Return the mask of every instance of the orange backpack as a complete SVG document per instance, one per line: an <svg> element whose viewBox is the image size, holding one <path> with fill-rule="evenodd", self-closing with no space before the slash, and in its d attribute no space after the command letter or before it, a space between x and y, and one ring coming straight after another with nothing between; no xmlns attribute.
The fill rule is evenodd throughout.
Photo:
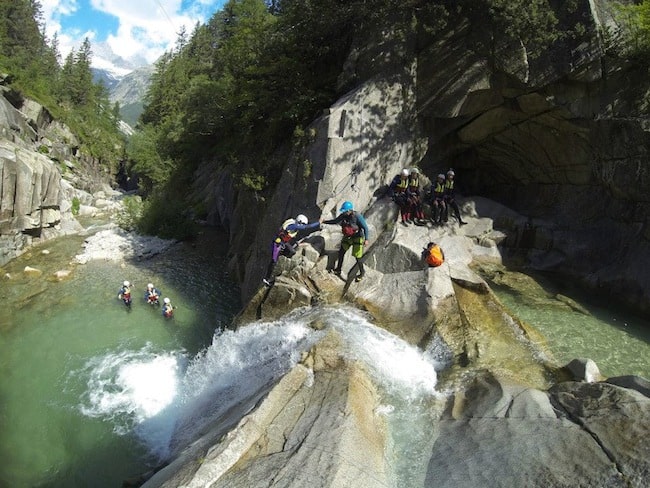
<svg viewBox="0 0 650 488"><path fill-rule="evenodd" d="M444 258L443 253L439 245L436 244L428 248L426 256L426 262L431 266L435 267L439 266L444 262Z"/></svg>

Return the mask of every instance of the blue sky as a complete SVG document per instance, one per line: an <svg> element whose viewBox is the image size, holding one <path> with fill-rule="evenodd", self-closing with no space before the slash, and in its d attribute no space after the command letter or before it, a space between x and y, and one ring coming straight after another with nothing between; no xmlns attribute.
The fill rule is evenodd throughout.
<svg viewBox="0 0 650 488"><path fill-rule="evenodd" d="M41 0L47 29L47 34L50 38L57 32L61 54L64 58L71 49L77 49L85 37L89 38L92 45L103 42L107 42L115 53L127 59L137 55L144 57L150 63L154 61L165 51L170 49L174 44L179 31L183 25L188 32L192 31L197 22L204 23L218 10L222 7L226 0Z"/></svg>

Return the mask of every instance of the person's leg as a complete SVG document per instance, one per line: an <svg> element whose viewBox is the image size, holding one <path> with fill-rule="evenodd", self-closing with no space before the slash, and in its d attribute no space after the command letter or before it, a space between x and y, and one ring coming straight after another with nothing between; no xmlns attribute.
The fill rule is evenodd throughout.
<svg viewBox="0 0 650 488"><path fill-rule="evenodd" d="M401 220L404 224L408 218L408 212L406 204L402 201L399 205L400 210Z"/></svg>
<svg viewBox="0 0 650 488"><path fill-rule="evenodd" d="M268 265L266 274L263 280L265 284L269 285L275 280L273 275L274 269L279 257L280 253L282 250L282 244L274 242L272 245L272 256L271 260Z"/></svg>
<svg viewBox="0 0 650 488"><path fill-rule="evenodd" d="M353 244L352 253L356 260L357 265L359 270L357 275L355 279L356 281L360 281L363 277L365 273L364 266L361 258L363 257L363 248L364 238L356 238Z"/></svg>
<svg viewBox="0 0 650 488"><path fill-rule="evenodd" d="M342 270L342 266L345 254L347 250L350 246L349 238L344 237L341 242L340 247L338 253L337 263L334 270L335 273L340 275Z"/></svg>
<svg viewBox="0 0 650 488"><path fill-rule="evenodd" d="M459 207L455 200L456 199L452 200L451 200L450 204L451 204L454 211L454 213L460 225L464 225L466 222L463 221L460 215L460 212Z"/></svg>

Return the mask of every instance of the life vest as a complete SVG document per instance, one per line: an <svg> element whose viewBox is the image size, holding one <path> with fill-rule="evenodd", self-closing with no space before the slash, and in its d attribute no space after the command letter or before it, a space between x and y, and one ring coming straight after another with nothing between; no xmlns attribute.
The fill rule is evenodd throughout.
<svg viewBox="0 0 650 488"><path fill-rule="evenodd" d="M402 193L406 191L408 187L409 182L408 178L400 178L398 182L395 187L395 193Z"/></svg>
<svg viewBox="0 0 650 488"><path fill-rule="evenodd" d="M131 296L130 288L128 287L123 287L121 292L122 298L122 299L126 301L130 300Z"/></svg>
<svg viewBox="0 0 650 488"><path fill-rule="evenodd" d="M439 245L434 245L429 248L426 255L426 261L429 266L436 267L441 265L444 261L443 253Z"/></svg>
<svg viewBox="0 0 650 488"><path fill-rule="evenodd" d="M351 237L359 234L359 226L356 219L354 215L348 218L347 218L341 222L342 233L346 237Z"/></svg>
<svg viewBox="0 0 650 488"><path fill-rule="evenodd" d="M453 195L454 193L454 180L448 179L445 182L444 189L446 194L449 195Z"/></svg>
<svg viewBox="0 0 650 488"><path fill-rule="evenodd" d="M169 304L165 304L163 307L163 316L167 318L169 318L173 316L173 307Z"/></svg>
<svg viewBox="0 0 650 488"><path fill-rule="evenodd" d="M156 289L151 289L153 290L147 291L147 299L148 303L154 303L158 301L159 299L158 293L157 293Z"/></svg>
<svg viewBox="0 0 650 488"><path fill-rule="evenodd" d="M285 220L281 226L281 228L276 238L276 242L289 242L297 236L298 232L297 230L288 230L287 227L291 225L296 223L295 219L290 218L290 219Z"/></svg>
<svg viewBox="0 0 650 488"><path fill-rule="evenodd" d="M408 182L408 190L413 193L415 193L419 192L419 180L416 176L415 178L411 177Z"/></svg>
<svg viewBox="0 0 650 488"><path fill-rule="evenodd" d="M433 196L436 198L440 198L444 195L445 191L445 184L438 182L437 181L433 191Z"/></svg>

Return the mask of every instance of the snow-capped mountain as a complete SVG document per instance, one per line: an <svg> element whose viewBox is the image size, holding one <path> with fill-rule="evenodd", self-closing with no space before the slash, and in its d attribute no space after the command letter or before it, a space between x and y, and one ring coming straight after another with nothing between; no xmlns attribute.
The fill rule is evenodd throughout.
<svg viewBox="0 0 650 488"><path fill-rule="evenodd" d="M115 54L107 43L99 43L92 46L91 66L95 82L102 82L109 92L109 98L111 102L119 102L122 119L133 127L142 111L142 106L154 67L148 64L142 56L135 56L129 59L125 59Z"/></svg>
<svg viewBox="0 0 650 488"><path fill-rule="evenodd" d="M125 59L114 53L108 44L104 42L96 44L92 46L92 55L91 59L93 68L107 72L117 78L121 78L135 69L149 65L143 56L138 55Z"/></svg>

